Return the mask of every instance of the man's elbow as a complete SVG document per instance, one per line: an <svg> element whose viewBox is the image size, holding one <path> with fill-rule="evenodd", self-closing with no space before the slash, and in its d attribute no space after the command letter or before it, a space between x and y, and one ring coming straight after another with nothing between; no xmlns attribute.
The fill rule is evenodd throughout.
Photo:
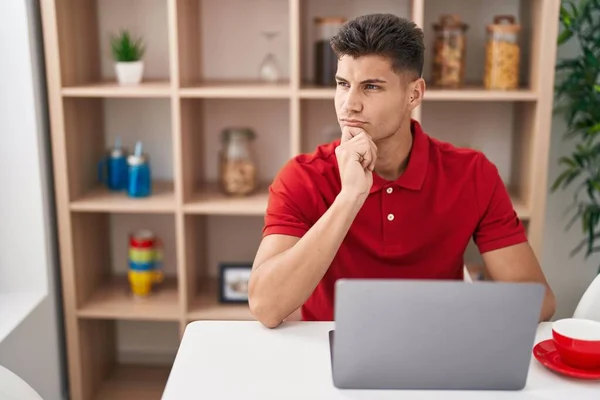
<svg viewBox="0 0 600 400"><path fill-rule="evenodd" d="M543 321L550 321L554 315L556 311L556 298L552 290L548 287L547 287L543 303L541 319Z"/></svg>
<svg viewBox="0 0 600 400"><path fill-rule="evenodd" d="M255 318L260 322L266 327L272 329L277 327L281 324L283 320L278 317L271 306L260 300L255 298L254 296L249 296L249 306L251 314Z"/></svg>

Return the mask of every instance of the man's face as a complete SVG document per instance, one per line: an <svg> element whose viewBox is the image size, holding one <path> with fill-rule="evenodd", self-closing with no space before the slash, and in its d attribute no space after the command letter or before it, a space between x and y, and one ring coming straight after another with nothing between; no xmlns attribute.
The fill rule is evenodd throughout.
<svg viewBox="0 0 600 400"><path fill-rule="evenodd" d="M384 57L376 55L369 55L356 58L344 55L338 62L338 67L336 76L337 84L335 98L335 106L339 124L342 129L346 126L362 128L376 141L391 137L397 132L408 117L411 109L410 98L412 90L407 78L403 74L399 74L394 71L390 60Z"/></svg>

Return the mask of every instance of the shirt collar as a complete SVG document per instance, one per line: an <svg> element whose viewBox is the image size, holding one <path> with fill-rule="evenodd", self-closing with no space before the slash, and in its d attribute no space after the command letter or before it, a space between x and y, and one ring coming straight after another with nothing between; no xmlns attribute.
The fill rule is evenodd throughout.
<svg viewBox="0 0 600 400"><path fill-rule="evenodd" d="M392 182L384 179L375 173L373 173L373 184L369 193L374 193L383 187L392 183L404 188L411 190L420 190L424 182L429 161L429 139L422 129L418 121L411 119L411 132L413 136L413 141L411 150L409 154L409 160L406 168L399 178Z"/></svg>

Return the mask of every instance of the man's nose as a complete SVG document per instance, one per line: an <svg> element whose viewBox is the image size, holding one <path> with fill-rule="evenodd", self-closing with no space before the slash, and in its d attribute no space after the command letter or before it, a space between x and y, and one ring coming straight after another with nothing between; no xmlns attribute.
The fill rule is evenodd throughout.
<svg viewBox="0 0 600 400"><path fill-rule="evenodd" d="M345 112L350 113L354 113L362 111L362 100L358 91L354 89L350 89L347 93L347 95L343 104L343 108Z"/></svg>

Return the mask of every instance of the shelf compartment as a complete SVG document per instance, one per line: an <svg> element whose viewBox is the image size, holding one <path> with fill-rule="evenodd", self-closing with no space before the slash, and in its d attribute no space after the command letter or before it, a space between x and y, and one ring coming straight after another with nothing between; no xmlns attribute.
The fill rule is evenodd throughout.
<svg viewBox="0 0 600 400"><path fill-rule="evenodd" d="M130 365L116 365L109 375L106 380L102 382L96 395L93 400L128 400L132 399L159 400L162 396L170 371L170 367L162 367Z"/></svg>
<svg viewBox="0 0 600 400"><path fill-rule="evenodd" d="M261 240L261 231L264 223L262 217L218 216L192 215L187 214L185 218L186 257L185 261L186 271L188 302L187 320L249 320L253 319L247 303L238 304L220 303L218 286L220 273L219 268L222 264L230 264L245 265L251 268L254 257Z"/></svg>
<svg viewBox="0 0 600 400"><path fill-rule="evenodd" d="M171 99L156 98L152 99L67 97L64 100L65 127L65 144L67 151L67 169L69 177L69 199L74 210L110 211L115 210L134 211L138 210L155 212L173 210L175 206L172 184L162 184L173 180L174 173L171 126ZM107 150L113 147L117 137L129 154L133 151L137 141L142 141L144 153L149 154L153 180L157 182L156 194L150 197L138 199L128 199L125 193L110 193L102 189L98 176L98 163L107 156Z"/></svg>
<svg viewBox="0 0 600 400"><path fill-rule="evenodd" d="M224 130L231 127L247 127L253 130L256 136L252 143L253 153L259 182L271 182L291 155L290 124L290 101L282 99L263 99L259 100L241 99L213 99L183 98L181 102L181 140L183 175L183 198L185 211L207 213L213 212L220 213L225 212L223 206L234 206L234 213L255 215L262 206L255 206L256 195L249 197L250 201L227 200L224 196L220 197L210 182L217 182L219 178L219 154L223 147L221 136ZM208 209L204 208L200 202L208 202Z"/></svg>
<svg viewBox="0 0 600 400"><path fill-rule="evenodd" d="M212 278L205 278L198 284L199 290L192 302L188 314L189 321L198 320L254 320L247 304L224 304L219 302L218 297L218 279Z"/></svg>
<svg viewBox="0 0 600 400"><path fill-rule="evenodd" d="M118 0L104 0L100 1L88 0L73 1L65 0L56 0L56 14L58 34L58 48L61 65L61 79L64 86L69 88L115 79L115 69L110 47L110 33L116 33L123 27L130 27L132 35L143 38L146 45L146 52L144 56L144 72L143 81L156 79L169 80L169 57L169 46L167 2L163 0L134 0L125 2Z"/></svg>
<svg viewBox="0 0 600 400"><path fill-rule="evenodd" d="M220 191L218 183L210 183L201 186L194 194L190 201L183 206L184 212L191 214L222 215L260 216L265 214L268 200L268 184L262 184L255 193L244 197L239 197L227 196Z"/></svg>
<svg viewBox="0 0 600 400"><path fill-rule="evenodd" d="M115 98L167 98L171 96L172 92L169 81L145 81L137 85L121 85L113 81L103 81L105 82L94 83L67 87L63 87L61 91L62 95L66 97L92 97Z"/></svg>
<svg viewBox="0 0 600 400"><path fill-rule="evenodd" d="M250 2L243 0L225 0L217 2L210 0L179 0L177 6L177 22L180 86L185 87L193 86L195 82L207 80L229 80L233 79L252 80L259 80L259 71L261 62L268 52L272 52L277 60L280 72L280 80L284 82L290 80L290 50L289 1ZM278 35L269 44L263 35L264 31L277 31ZM225 34L223 26L231 27Z"/></svg>
<svg viewBox="0 0 600 400"><path fill-rule="evenodd" d="M114 192L109 190L103 186L99 186L89 192L85 193L82 197L72 202L70 207L72 211L83 212L100 212L143 213L167 213L174 212L176 208L176 204L173 183L166 181L157 181L153 183L153 192L151 196L144 198L132 198L127 196L126 192Z"/></svg>
<svg viewBox="0 0 600 400"><path fill-rule="evenodd" d="M434 45L435 35L433 24L439 21L440 15L458 13L462 21L469 25L467 33L465 69L465 81L469 83L477 82L481 86L483 82L486 59L486 43L487 37L486 26L492 23L495 15L512 15L521 26L519 34L520 55L519 86L530 86L530 82L534 81L538 71L530 68L534 51L532 51L532 22L529 9L537 8L543 1L506 0L501 2L468 2L469 6L465 7L466 2L462 0L427 0L422 2L424 7L424 19L423 26L425 41L425 59L423 75L429 84L429 90L433 92L432 70L435 47ZM520 98L518 94L513 94L517 100L534 100L536 99ZM493 99L493 96L487 96L483 100ZM498 100L512 100L501 98Z"/></svg>
<svg viewBox="0 0 600 400"><path fill-rule="evenodd" d="M84 302L77 313L80 318L101 319L115 319L161 321L178 321L180 317L180 311L176 279L168 278L162 283L154 288L152 293L146 298L136 298L130 291L127 277L114 277L94 291L90 299Z"/></svg>
<svg viewBox="0 0 600 400"><path fill-rule="evenodd" d="M290 98L292 92L288 81L275 84L268 84L252 81L243 81L239 82L233 81L208 81L185 87L180 89L179 93L182 98L250 98L262 99Z"/></svg>
<svg viewBox="0 0 600 400"><path fill-rule="evenodd" d="M371 0L367 1L359 0L302 0L300 3L300 61L301 63L300 68L302 85L311 85L315 83L314 46L318 39L318 31L314 22L315 17L330 16L343 17L349 20L358 16L374 13L390 13L402 17L411 18L412 10L413 0ZM317 94L320 92L309 92L309 94ZM324 98L322 97L310 97L313 98Z"/></svg>

